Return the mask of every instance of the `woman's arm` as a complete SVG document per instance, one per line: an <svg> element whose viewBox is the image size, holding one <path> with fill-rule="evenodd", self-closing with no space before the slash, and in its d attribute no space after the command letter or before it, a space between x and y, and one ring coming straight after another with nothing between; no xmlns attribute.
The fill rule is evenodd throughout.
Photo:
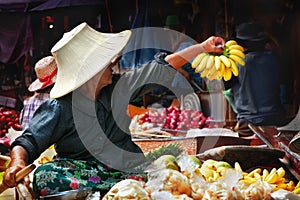
<svg viewBox="0 0 300 200"><path fill-rule="evenodd" d="M2 184L6 187L9 188L17 186L16 177L16 173L25 167L28 163L28 152L21 146L14 146L10 153L11 160L8 168L5 172L4 177L3 175L3 180ZM25 181L29 182L29 179L25 180Z"/></svg>
<svg viewBox="0 0 300 200"><path fill-rule="evenodd" d="M224 48L225 44L224 38L212 36L211 37L204 41L204 42L190 46L182 50L172 54L166 56L165 60L176 69L180 68L182 66L190 60L197 56L199 54L203 52L217 53L221 54Z"/></svg>

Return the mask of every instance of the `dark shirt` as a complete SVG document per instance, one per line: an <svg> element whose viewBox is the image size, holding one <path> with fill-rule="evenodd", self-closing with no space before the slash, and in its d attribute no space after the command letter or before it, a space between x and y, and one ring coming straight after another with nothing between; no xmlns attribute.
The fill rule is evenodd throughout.
<svg viewBox="0 0 300 200"><path fill-rule="evenodd" d="M60 98L48 100L37 109L28 127L21 136L12 143L11 148L17 145L23 146L27 151L29 155L29 162L33 162L39 155L51 145L54 144L58 157L75 159L88 160L96 158L102 162L114 168L124 169L135 166L143 161L144 156L141 150L131 139L129 128L130 120L126 113L128 103L133 96L147 89L142 88L148 83L158 83L170 85L173 77L176 71L163 61L163 57L156 57L157 61L153 61L138 69L128 72L121 76L114 76L112 84L102 89L99 98L96 102L89 99L76 90Z"/></svg>
<svg viewBox="0 0 300 200"><path fill-rule="evenodd" d="M284 111L280 101L279 84L279 64L278 59L271 51L259 51L257 52L252 52L246 53L245 66L239 66L239 75L232 88L232 92L235 108L236 106L238 120L245 119L254 124L261 125L269 125L271 124L276 125L276 121L271 119L283 119Z"/></svg>

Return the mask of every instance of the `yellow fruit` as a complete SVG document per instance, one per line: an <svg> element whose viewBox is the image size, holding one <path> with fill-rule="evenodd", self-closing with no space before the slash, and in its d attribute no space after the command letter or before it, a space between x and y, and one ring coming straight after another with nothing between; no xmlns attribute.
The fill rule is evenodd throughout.
<svg viewBox="0 0 300 200"><path fill-rule="evenodd" d="M300 188L297 188L292 191L294 194L300 195Z"/></svg>
<svg viewBox="0 0 300 200"><path fill-rule="evenodd" d="M234 169L238 171L243 172L241 167L239 163L237 162L235 162L234 165Z"/></svg>
<svg viewBox="0 0 300 200"><path fill-rule="evenodd" d="M242 58L232 54L231 55L230 53L229 58L236 62L242 66L246 65L245 64L244 60Z"/></svg>
<svg viewBox="0 0 300 200"><path fill-rule="evenodd" d="M205 78L209 72L209 69L205 69L201 72L200 76L201 78Z"/></svg>
<svg viewBox="0 0 300 200"><path fill-rule="evenodd" d="M221 177L220 173L216 172L218 171L213 171L213 181L215 181L219 178Z"/></svg>
<svg viewBox="0 0 300 200"><path fill-rule="evenodd" d="M214 165L218 170L219 167L223 167L232 168L232 167L228 162L224 161L217 161Z"/></svg>
<svg viewBox="0 0 300 200"><path fill-rule="evenodd" d="M218 56L214 56L214 61L215 67L218 71L221 65L220 57Z"/></svg>
<svg viewBox="0 0 300 200"><path fill-rule="evenodd" d="M281 167L277 169L277 173L279 178L280 178L284 177L285 173L285 171L283 167Z"/></svg>
<svg viewBox="0 0 300 200"><path fill-rule="evenodd" d="M229 60L231 63L231 68L230 68L234 76L238 76L239 72L238 67L235 62L234 60L233 62L233 60L229 58Z"/></svg>
<svg viewBox="0 0 300 200"><path fill-rule="evenodd" d="M262 180L266 180L266 178L269 174L269 171L266 169L263 170Z"/></svg>
<svg viewBox="0 0 300 200"><path fill-rule="evenodd" d="M250 177L254 177L255 172L256 173L260 174L262 170L260 169L262 168L257 168L253 170L247 175Z"/></svg>
<svg viewBox="0 0 300 200"><path fill-rule="evenodd" d="M208 62L207 60L206 68L209 69L213 67L214 63L214 56L213 55L209 55Z"/></svg>
<svg viewBox="0 0 300 200"><path fill-rule="evenodd" d="M230 63L231 64L229 60L226 56L222 55L219 56L221 61L223 62L226 67L230 67Z"/></svg>
<svg viewBox="0 0 300 200"><path fill-rule="evenodd" d="M195 72L197 73L203 70L206 66L206 64L210 55L208 54L206 54L201 61L197 67L196 66Z"/></svg>
<svg viewBox="0 0 300 200"><path fill-rule="evenodd" d="M241 51L236 49L233 49L229 51L230 56L231 55L235 55L241 58L245 58L245 54Z"/></svg>
<svg viewBox="0 0 300 200"><path fill-rule="evenodd" d="M289 181L287 184L287 188L285 188L289 191L293 191L295 188L295 183L293 181Z"/></svg>
<svg viewBox="0 0 300 200"><path fill-rule="evenodd" d="M265 181L272 184L273 183L274 183L278 180L278 176L276 168L273 168L269 174L266 178Z"/></svg>
<svg viewBox="0 0 300 200"><path fill-rule="evenodd" d="M232 45L228 47L229 50L233 50L234 49L239 50L243 52L244 52L244 48L241 46L237 44L233 45Z"/></svg>
<svg viewBox="0 0 300 200"><path fill-rule="evenodd" d="M235 45L238 43L234 40L230 40L226 42L225 45L225 46L229 47L230 46Z"/></svg>
<svg viewBox="0 0 300 200"><path fill-rule="evenodd" d="M209 166L205 165L202 164L202 165L200 169L200 174L201 172L202 176L204 176L207 181L209 178L213 178L214 171L213 173L214 169L213 171Z"/></svg>
<svg viewBox="0 0 300 200"><path fill-rule="evenodd" d="M207 78L211 81L215 79L219 79L220 81L219 71L217 70L213 67L214 68L214 72L211 74L207 75Z"/></svg>
<svg viewBox="0 0 300 200"><path fill-rule="evenodd" d="M179 168L177 164L173 162L168 162L170 163L167 163L165 168L169 169L173 169L174 170L179 171Z"/></svg>
<svg viewBox="0 0 300 200"><path fill-rule="evenodd" d="M248 176L245 176L243 180L243 181L249 185L256 182L256 179Z"/></svg>
<svg viewBox="0 0 300 200"><path fill-rule="evenodd" d="M225 68L224 76L223 76L225 81L226 81L230 80L232 76L232 72L230 68Z"/></svg>
<svg viewBox="0 0 300 200"><path fill-rule="evenodd" d="M218 70L221 77L223 77L225 72L225 65L221 62L219 70Z"/></svg>
<svg viewBox="0 0 300 200"><path fill-rule="evenodd" d="M191 155L188 155L188 156L192 161L194 163L197 165L201 166L202 164L200 160L195 156Z"/></svg>
<svg viewBox="0 0 300 200"><path fill-rule="evenodd" d="M255 172L254 174L254 178L258 180L261 180L262 178L260 174L260 173Z"/></svg>
<svg viewBox="0 0 300 200"><path fill-rule="evenodd" d="M296 184L295 188L300 188L300 181L298 181L297 186Z"/></svg>
<svg viewBox="0 0 300 200"><path fill-rule="evenodd" d="M203 52L204 53L201 53L197 56L196 57L193 61L192 64L192 68L196 68L200 63L203 58L207 53Z"/></svg>

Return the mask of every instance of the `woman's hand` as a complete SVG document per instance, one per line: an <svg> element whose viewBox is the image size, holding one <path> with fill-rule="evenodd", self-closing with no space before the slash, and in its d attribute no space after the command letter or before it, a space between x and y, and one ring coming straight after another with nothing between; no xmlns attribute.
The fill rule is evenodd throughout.
<svg viewBox="0 0 300 200"><path fill-rule="evenodd" d="M11 188L17 186L16 176L17 172L18 172L22 169L27 165L28 155L27 151L21 146L15 146L11 151L10 155L11 159L9 166L6 170L3 176L3 180L2 184L8 188ZM25 182L29 180L28 178L25 178Z"/></svg>
<svg viewBox="0 0 300 200"><path fill-rule="evenodd" d="M225 47L225 40L223 38L214 36L209 37L208 39L201 43L201 45L207 53L208 52L221 54Z"/></svg>
<svg viewBox="0 0 300 200"><path fill-rule="evenodd" d="M17 172L18 172L26 166L17 165L15 166L9 167L5 172L3 178L2 184L6 187L9 188L16 187L18 183L17 184L16 177Z"/></svg>

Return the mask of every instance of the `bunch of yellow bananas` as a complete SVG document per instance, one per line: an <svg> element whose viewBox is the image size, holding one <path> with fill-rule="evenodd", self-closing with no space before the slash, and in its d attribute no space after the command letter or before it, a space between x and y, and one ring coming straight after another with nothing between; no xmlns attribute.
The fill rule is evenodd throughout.
<svg viewBox="0 0 300 200"><path fill-rule="evenodd" d="M238 44L235 40L230 40L225 43L225 48L222 54L220 55L203 52L196 56L192 63L192 68L194 68L196 73L201 73L201 77L209 80L213 80L215 79L219 80L223 78L226 81L230 80L233 74L234 76L238 76L238 68L236 62L242 66L246 65L244 61L245 56L244 52L244 48Z"/></svg>
<svg viewBox="0 0 300 200"><path fill-rule="evenodd" d="M252 184L259 180L264 181L270 184L275 191L281 189L293 192L296 194L300 195L300 180L296 186L295 187L295 183L291 180L289 180L285 179L284 174L285 176L285 170L281 167L277 169L273 167L271 171L269 171L266 169L257 168L248 173L244 172L243 173L243 177L240 181L245 183L248 185ZM235 167L236 169L241 167L235 166ZM238 165L238 164L239 163L235 164Z"/></svg>

